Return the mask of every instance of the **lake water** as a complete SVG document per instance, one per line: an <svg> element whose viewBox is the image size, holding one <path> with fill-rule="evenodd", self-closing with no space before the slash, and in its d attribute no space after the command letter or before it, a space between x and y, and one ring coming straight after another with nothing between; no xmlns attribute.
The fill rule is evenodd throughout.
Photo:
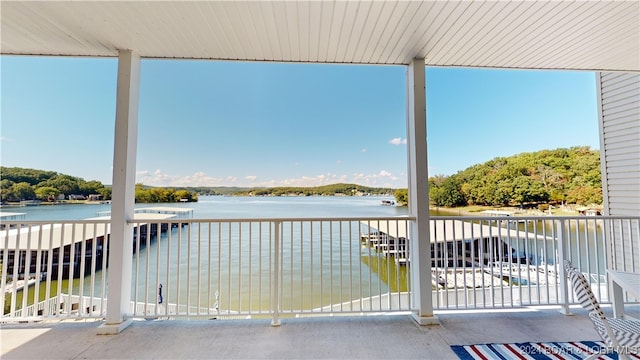
<svg viewBox="0 0 640 360"><path fill-rule="evenodd" d="M136 204L135 209L159 206L164 206L193 209L193 219L249 219L272 218L326 218L349 217L393 217L407 215L408 211L407 207L393 206L382 206L382 200L396 200L392 197L352 197L330 196L302 197L250 197L200 196L198 202L192 203ZM184 248L184 241L179 241L177 231L173 230L170 234L164 233L158 241L154 241L147 247L134 255L134 268L139 267L143 269L149 266L149 278L141 274L132 285L133 292L144 297L153 297L157 285L154 281L156 275L165 286L167 300L174 301L194 289L187 289L186 282L178 283L178 277L188 272L181 268L187 262L189 250L196 252L200 246L207 247L207 240L191 242ZM58 221L77 220L95 217L112 209L110 204L67 204L63 205L45 205L15 208L5 208L4 211L26 213L25 221L54 220ZM240 292L230 289L234 284L219 283L217 276L221 272L221 278L228 278L240 272L246 275L248 262L245 258L248 247L243 247L240 255L234 247L235 253L218 257L218 252L225 252L214 247L205 251L213 253L214 278L206 281L220 291L222 295L221 303L232 303L238 307L247 290ZM75 279L70 283L66 281L51 283L51 294L60 291L78 294L81 287L85 295L101 295L105 292L103 272L97 270L95 278ZM361 262L359 240L353 242L354 257L352 261L356 263ZM208 239L206 226L198 232L197 225L190 228L204 239ZM185 240L187 237L188 229L184 228L179 231ZM40 292L40 300L44 299L45 289L43 283ZM242 266L236 264L240 258L245 259ZM310 297L304 301L308 306L312 305ZM234 228L232 237L236 238L238 230ZM326 290L327 294L334 290L338 293L340 288ZM199 269L190 269L190 273L199 273ZM209 264L203 263L200 268L206 269ZM339 249L337 239L330 242L336 242L335 250ZM210 272L206 272L201 275L208 278ZM225 241L232 238L223 234ZM252 304L262 308L265 304ZM369 273L367 269L364 275L369 278ZM210 302L205 302L204 306L211 306ZM29 303L33 301L31 292ZM172 260L166 261L170 255ZM156 268L156 264L160 264L160 268ZM368 264L362 265L368 269ZM269 299L265 296L263 302Z"/></svg>
<svg viewBox="0 0 640 360"><path fill-rule="evenodd" d="M148 204L136 204L135 208L141 208L159 206L167 206L193 209L193 219L207 219L211 218L220 219L284 218L301 217L307 218L318 217L379 217L407 215L408 211L407 207L381 205L382 200L396 200L391 197L343 197L339 196L293 197L240 197L218 196L200 196L198 202L192 203ZM95 217L101 212L110 211L112 205L104 204L71 204L69 205L36 206L2 209L8 212L19 212L27 214L25 220L77 220Z"/></svg>
<svg viewBox="0 0 640 360"><path fill-rule="evenodd" d="M207 249L205 243L195 241L182 248L184 241L180 241L174 230L171 241L166 233L157 241L152 242L149 247L134 255L134 268L146 269L149 265L149 276L141 275L131 287L134 293L153 302L158 280L165 285L167 300L174 301L193 290L187 287L187 281L177 284L178 275L201 272L202 279L214 289L219 289L221 293L221 303L234 307L245 306L263 308L268 305L267 297L262 298L262 303L244 305L240 303L247 291L234 289L235 282L227 284L219 279L231 279L236 269L243 274L250 274L245 269L249 262L245 260L242 265L238 264L238 254L251 251L245 246L219 256L217 248ZM148 204L135 204L136 208L167 206L193 209L193 219L245 219L268 218L327 218L350 217L391 217L407 215L407 207L381 205L382 200L396 200L391 197L247 197L201 196L197 203ZM353 257L345 257L347 263L362 265L364 277L372 279L375 286L384 288L372 290L386 291L387 286L393 290L405 290L403 286L397 286L392 280L406 277L406 268L395 268L394 262L387 263L361 248L356 238L344 251L352 251ZM112 207L107 204L76 204L11 208L5 208L4 211L26 213L25 220L77 220L95 217L101 212L109 211ZM66 281L51 284L53 294L58 287L64 292L78 293L80 287L85 295L95 295L104 294L104 280L102 271L97 271L95 279L85 278L82 282L77 278L70 284ZM188 270L179 268L186 263L190 253L195 254L200 251L213 253L214 278L210 278L211 271L207 268L208 264L195 262L191 265L201 268ZM304 297L295 292L295 288L287 289L282 293L288 294L294 308L309 308L317 306L311 296L304 298L304 303L292 303ZM334 253L336 259L342 257L340 239L331 240L327 238L323 244L330 247L325 254L325 262L330 260L327 255ZM542 250L543 243L530 243L528 249L546 253L547 260L553 260L555 253L554 247ZM324 297L344 291L338 284L325 284ZM289 273L303 273L306 277L326 270L331 268L328 263L323 269L302 271L292 266ZM297 243L290 243L285 233L284 247L302 246ZM319 299L324 303L336 303L344 299L330 299ZM200 306L212 306L211 300L204 299ZM206 239L208 228L203 228L199 235ZM574 234L583 233L583 228L571 229ZM189 229L185 228L180 230L184 240ZM317 267L322 259L315 259L312 265ZM452 215L433 211L431 215ZM593 245L599 246L602 242L590 240ZM40 292L41 301L46 291L42 288ZM258 271L256 282L263 276ZM386 274L399 274L392 277ZM303 266L310 266L309 261ZM577 257L587 257L583 254Z"/></svg>

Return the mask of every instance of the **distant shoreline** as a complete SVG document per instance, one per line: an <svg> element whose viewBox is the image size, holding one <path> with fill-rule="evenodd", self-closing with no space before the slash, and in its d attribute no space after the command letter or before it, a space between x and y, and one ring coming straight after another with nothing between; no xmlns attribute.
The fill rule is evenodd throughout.
<svg viewBox="0 0 640 360"><path fill-rule="evenodd" d="M430 207L430 210L433 210L460 216L481 216L483 211L488 210L495 210L512 212L514 216L548 216L549 212L545 212L535 209L523 210L516 207L504 207L476 206L470 207L451 208L445 207ZM574 216L579 214L577 211L569 209L554 206L551 215L554 216Z"/></svg>
<svg viewBox="0 0 640 360"><path fill-rule="evenodd" d="M0 207L16 207L37 206L43 206L64 205L87 204L87 205L104 204L110 204L112 200L100 201L95 201L73 200L59 200L54 202L42 201L37 203L31 204L23 204L19 202L10 202L2 203Z"/></svg>

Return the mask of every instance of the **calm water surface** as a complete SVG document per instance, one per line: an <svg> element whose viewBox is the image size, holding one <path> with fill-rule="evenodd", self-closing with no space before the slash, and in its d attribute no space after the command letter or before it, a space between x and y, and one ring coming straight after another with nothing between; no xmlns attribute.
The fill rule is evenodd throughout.
<svg viewBox="0 0 640 360"><path fill-rule="evenodd" d="M407 207L381 205L381 200L395 200L391 197L247 197L201 196L197 203L145 204L135 204L136 208L167 206L193 209L193 219L244 219L267 218L386 217L407 215L408 211ZM150 246L134 256L134 266L143 269L149 266L149 280L142 275L132 285L133 292L153 302L158 281L163 282L168 292L167 299L175 301L179 297L183 298L191 289L186 288L186 280L180 287L176 286L180 264L185 264L188 254L187 248L181 252L177 249L181 242L176 241L177 235L174 230L173 240L168 239L169 234L163 234L159 241L153 241ZM109 211L112 207L107 204L94 205L78 204L12 208L2 209L8 212L19 212L26 213L25 220L76 220L96 217L101 212ZM240 306L244 293L234 289L232 284L219 283L218 272L223 272L223 279L229 276L226 272L230 271L237 260L231 253L225 254L218 260L217 249L211 249L215 261L212 278L207 268L209 264L201 264L202 279L209 285L221 291L221 302L229 306ZM345 261L355 264L362 264L367 277L370 271L373 277L381 276L380 285L395 290L399 288L393 282L395 275L388 279L383 275L398 272L397 278L405 278L407 269L396 269L393 263L387 264L361 248L357 238L350 245L353 257L349 256ZM59 285L55 281L52 285L52 293L60 285L63 292L77 293L81 287L85 295L98 295L104 292L102 271L97 271L94 285L92 279L74 279L72 283L64 282ZM552 263L556 253L553 247L547 249L544 241L523 245L530 253L539 252ZM571 243L577 243L580 234L589 229L574 228ZM302 303L294 305L297 307L314 307L313 300L309 298ZM290 274L303 273L307 276L314 276L312 271L305 272L292 266ZM193 254L200 251L196 240L188 246ZM339 242L327 238L323 244L334 244L334 252L339 248ZM283 247L295 247L300 245L286 240L288 235L284 233L285 239ZM291 289L289 298L295 299L302 298ZM204 299L201 306L212 306L212 300ZM331 291L338 293L341 289L331 285ZM249 276L249 271L245 271L246 263L240 271ZM601 247L600 235L594 246ZM453 215L431 211L433 215ZM180 276L197 270L188 271L183 269ZM45 290L41 289L39 296L42 300ZM234 251L248 252L245 247ZM163 264L156 268L158 258ZM207 229L203 229L201 235L206 236ZM265 304L250 304L261 308ZM186 237L186 229L181 229L182 234ZM179 254L181 259L173 258ZM33 301L31 292L29 302ZM169 264L164 263L171 257ZM290 293L288 288L283 294ZM325 270L331 267L327 264Z"/></svg>
<svg viewBox="0 0 640 360"><path fill-rule="evenodd" d="M382 200L396 200L391 197L333 197L329 196L307 197L239 197L217 196L200 196L198 202L192 203L136 204L135 208L141 208L159 206L167 206L194 209L193 218L198 219L214 218L219 219L255 218L328 217L358 217L363 216L378 217L407 215L407 207L381 205ZM98 212L111 211L111 205L105 204L74 204L70 205L46 205L3 209L4 211L26 213L26 220L79 220L98 216Z"/></svg>
<svg viewBox="0 0 640 360"><path fill-rule="evenodd" d="M390 217L407 215L408 211L407 207L381 205L382 200L396 200L392 197L253 197L200 196L197 203L135 204L136 209L149 207L164 206L193 209L193 219L245 219L268 218ZM245 263L242 268L236 267L237 257L226 253L218 259L218 248L206 249L213 254L213 275L204 270L210 265L202 262L200 271L196 269L187 270L182 268L187 261L189 247L194 255L201 246L207 247L207 240L191 242L186 248L177 249L184 245L184 241L175 241L179 237L174 229L171 234L163 234L158 241L152 241L147 248L134 255L134 268L144 269L149 267L149 278L142 275L132 283L132 292L153 301L157 279L165 285L167 301L175 301L179 295L182 299L191 289L187 289L186 282L182 280L180 286L176 285L177 281L188 273L202 272L201 276L216 289L222 292L221 303L234 303L230 306L240 306L244 293L232 289L234 284L219 283L218 272L223 278L228 278L230 270L235 276L264 276L260 274L250 275ZM7 212L20 212L26 214L25 221L45 220L79 220L98 216L100 212L111 211L111 204L72 204L70 205L47 205L2 209ZM74 279L71 283L65 281L60 284L54 280L50 290L53 295L59 291L77 294L82 287L83 294L95 296L103 294L105 290L103 272L97 270L95 278ZM364 260L365 276L369 277L370 265L380 265L379 261L370 262L369 253L362 257L359 240L355 239L349 246L353 248L353 257L350 261L357 263ZM296 306L313 306L313 299L309 298ZM324 245L337 241L334 252L340 249L338 240L324 239ZM203 239L208 239L207 234L209 230L206 226L199 232ZM44 300L45 288L41 283L40 300ZM212 306L211 301L204 299L202 306ZM185 228L180 230L185 239L189 230ZM246 246L241 249L232 249L243 253L249 251ZM372 269L377 279L377 272L388 273L379 269ZM291 268L294 273L305 273L299 269ZM33 302L33 291L29 295L29 303ZM285 242L284 247L299 245ZM234 239L238 230L234 228L232 231ZM302 298L291 291L291 297ZM308 270L305 276L309 276L314 273ZM264 303L250 305L262 307ZM247 273L247 275L239 275L235 272ZM340 289L335 287L335 293L339 293ZM389 279L384 279L382 283L387 283ZM172 260L166 263L169 256ZM158 260L161 264L157 269ZM226 234L223 239L229 238Z"/></svg>

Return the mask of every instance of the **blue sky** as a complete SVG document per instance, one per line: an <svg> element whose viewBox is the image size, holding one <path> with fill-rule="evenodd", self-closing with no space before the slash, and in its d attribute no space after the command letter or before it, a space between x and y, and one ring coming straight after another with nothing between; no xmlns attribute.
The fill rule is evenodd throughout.
<svg viewBox="0 0 640 360"><path fill-rule="evenodd" d="M405 67L231 62L146 59L142 61L138 134L137 182L158 186L314 186L342 182L381 187L406 187L406 108ZM426 68L429 173L449 175L497 157L545 149L586 145L595 149L599 147L594 73L588 72L531 71L444 68ZM1 165L49 170L111 184L117 62L113 59L25 57L2 56L1 60Z"/></svg>

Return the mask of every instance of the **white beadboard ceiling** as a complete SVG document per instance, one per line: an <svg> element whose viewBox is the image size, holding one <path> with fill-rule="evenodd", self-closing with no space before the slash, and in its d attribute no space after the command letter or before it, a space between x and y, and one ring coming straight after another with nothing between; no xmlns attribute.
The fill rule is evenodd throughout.
<svg viewBox="0 0 640 360"><path fill-rule="evenodd" d="M114 57L122 49L136 50L142 57L329 63L385 64L407 64L414 58L424 58L426 65L476 67L640 71L640 1L298 1L4 1L0 3L1 25L1 54Z"/></svg>

